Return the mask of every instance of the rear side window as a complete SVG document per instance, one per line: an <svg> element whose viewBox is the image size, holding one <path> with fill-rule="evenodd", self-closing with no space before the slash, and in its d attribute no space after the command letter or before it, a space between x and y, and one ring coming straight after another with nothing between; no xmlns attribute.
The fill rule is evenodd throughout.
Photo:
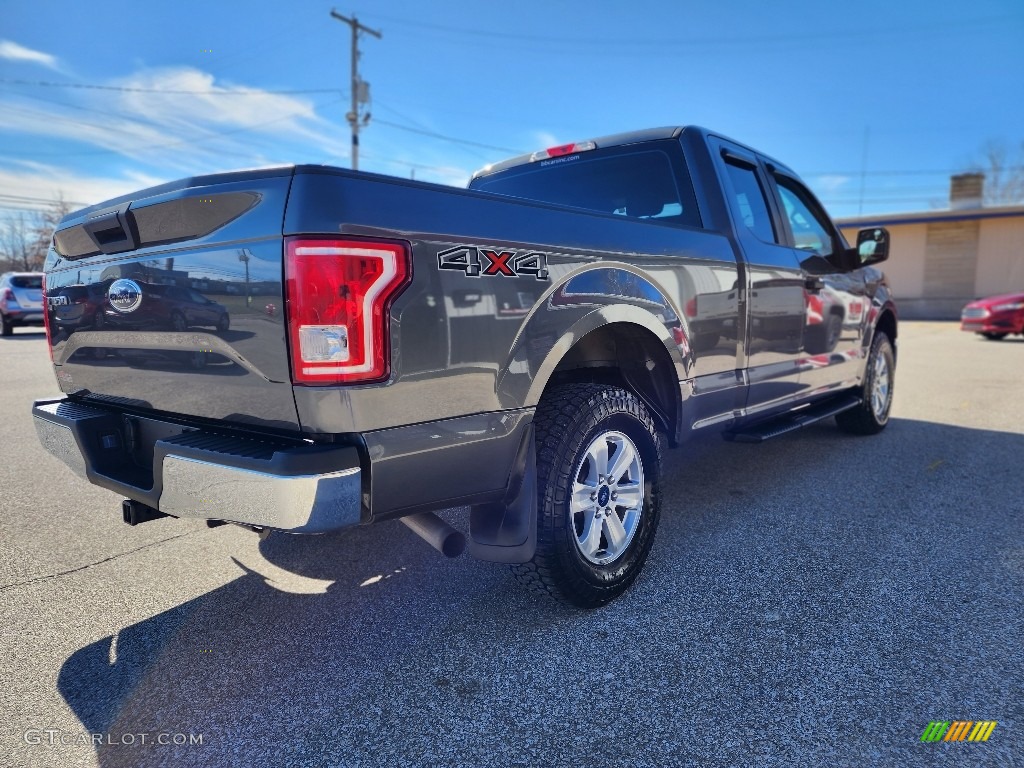
<svg viewBox="0 0 1024 768"><path fill-rule="evenodd" d="M764 192L753 168L726 162L726 167L732 189L732 198L730 202L735 212L750 231L754 233L759 239L767 243L778 243Z"/></svg>
<svg viewBox="0 0 1024 768"><path fill-rule="evenodd" d="M680 156L675 160L664 150L646 145L585 152L519 166L474 180L471 185L472 189L665 224L695 226L701 225L692 190Z"/></svg>
<svg viewBox="0 0 1024 768"><path fill-rule="evenodd" d="M42 276L13 276L10 280L12 288L27 289L42 289Z"/></svg>

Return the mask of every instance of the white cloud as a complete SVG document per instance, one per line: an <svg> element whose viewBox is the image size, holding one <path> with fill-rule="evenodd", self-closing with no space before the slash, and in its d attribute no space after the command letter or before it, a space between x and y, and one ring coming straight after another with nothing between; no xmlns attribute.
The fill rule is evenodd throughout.
<svg viewBox="0 0 1024 768"><path fill-rule="evenodd" d="M57 58L53 55L31 49L8 40L0 40L0 58L12 61L21 61L25 62L36 63L55 70L59 69Z"/></svg>
<svg viewBox="0 0 1024 768"><path fill-rule="evenodd" d="M0 167L0 193L40 199L55 200L60 196L71 203L75 209L111 199L130 192L163 183L167 179L136 172L129 172L119 177L108 177L80 175L62 167L30 161L17 161L6 167Z"/></svg>
<svg viewBox="0 0 1024 768"><path fill-rule="evenodd" d="M830 193L835 192L851 181L851 177L840 175L823 175L815 177L815 187L824 193Z"/></svg>
<svg viewBox="0 0 1024 768"><path fill-rule="evenodd" d="M550 132L541 130L532 132L530 138L534 145L534 150L545 149L552 147L559 146L565 143L556 138L554 134Z"/></svg>
<svg viewBox="0 0 1024 768"><path fill-rule="evenodd" d="M192 68L146 70L114 83L123 87L176 92L172 93L91 91L72 94L77 104L58 104L15 96L0 97L0 128L48 141L35 141L37 161L59 156L103 160L105 155L126 157L147 167L177 175L308 161L313 158L347 157L347 144L335 125L317 114L318 106L308 99L241 86L218 84L212 75ZM83 143L107 152L81 147Z"/></svg>
<svg viewBox="0 0 1024 768"><path fill-rule="evenodd" d="M105 84L132 90L85 90L61 94L62 104L30 93L0 94L0 133L16 134L20 152L0 152L0 193L51 199L59 189L67 199L91 204L159 182L186 176L234 169L300 163L327 163L348 168L350 137L342 118L342 97L283 94L217 80L212 74L190 67L144 69ZM393 134L371 123L364 137L361 169L407 178L464 187L473 170L505 157L503 153L437 144L434 140ZM546 147L558 144L553 136L539 133L528 143ZM136 173L117 172L128 164Z"/></svg>
<svg viewBox="0 0 1024 768"><path fill-rule="evenodd" d="M262 135L311 145L327 153L343 152L344 145L332 124L318 115L314 104L306 97L272 93L257 88L217 83L213 75L193 68L168 68L142 72L117 82L119 86L164 91L194 91L199 93L161 93L123 92L118 100L120 110L167 129L180 129L194 135L196 131L208 133Z"/></svg>

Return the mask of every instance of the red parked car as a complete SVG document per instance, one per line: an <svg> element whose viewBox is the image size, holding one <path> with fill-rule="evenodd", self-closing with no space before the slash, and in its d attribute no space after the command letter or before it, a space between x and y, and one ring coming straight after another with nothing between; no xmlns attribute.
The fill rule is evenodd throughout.
<svg viewBox="0 0 1024 768"><path fill-rule="evenodd" d="M961 317L961 330L978 333L990 340L1000 340L1013 333L1024 335L1024 292L994 296L972 302L964 307Z"/></svg>

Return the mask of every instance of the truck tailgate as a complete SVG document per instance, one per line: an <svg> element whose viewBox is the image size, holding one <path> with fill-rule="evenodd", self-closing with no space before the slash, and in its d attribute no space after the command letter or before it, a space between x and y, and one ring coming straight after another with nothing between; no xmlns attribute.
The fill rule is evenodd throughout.
<svg viewBox="0 0 1024 768"><path fill-rule="evenodd" d="M70 214L57 229L46 266L46 296L52 355L60 388L85 400L117 403L132 408L248 424L265 429L299 430L290 378L284 319L282 248L282 223L293 170L289 167L186 179Z"/></svg>

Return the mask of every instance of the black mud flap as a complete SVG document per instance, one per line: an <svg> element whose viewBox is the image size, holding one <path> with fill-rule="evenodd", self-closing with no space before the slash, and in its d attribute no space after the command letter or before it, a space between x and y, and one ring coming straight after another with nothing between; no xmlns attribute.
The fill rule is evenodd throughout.
<svg viewBox="0 0 1024 768"><path fill-rule="evenodd" d="M537 486L536 455L533 424L525 429L513 466L505 499L501 502L473 505L470 515L470 538L468 546L469 554L480 560L504 563L523 563L531 560L536 550L537 536Z"/></svg>

